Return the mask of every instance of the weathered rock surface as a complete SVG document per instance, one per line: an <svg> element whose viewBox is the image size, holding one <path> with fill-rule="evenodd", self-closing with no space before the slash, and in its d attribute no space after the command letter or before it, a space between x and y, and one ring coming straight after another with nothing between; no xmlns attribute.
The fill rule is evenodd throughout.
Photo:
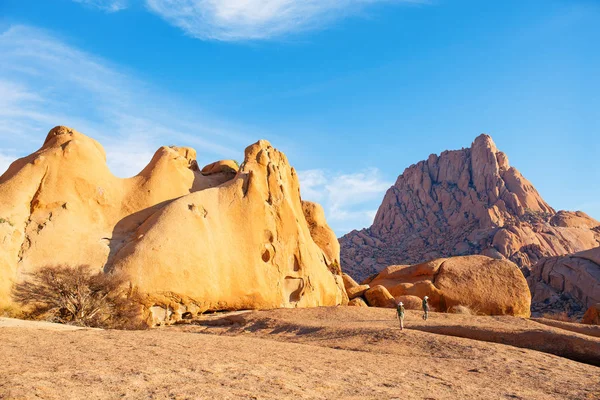
<svg viewBox="0 0 600 400"><path fill-rule="evenodd" d="M370 282L372 286L380 285L385 287L398 301L406 296L415 296L420 299L428 295L430 307L435 310L445 312L455 306L465 306L479 313L489 315L509 315L529 317L530 313L531 296L526 281L518 267L508 260L497 260L484 256L464 256L436 260L411 266L405 265L387 267Z"/></svg>
<svg viewBox="0 0 600 400"><path fill-rule="evenodd" d="M369 307L365 301L362 297L358 297L349 301L348 306L361 307Z"/></svg>
<svg viewBox="0 0 600 400"><path fill-rule="evenodd" d="M585 313L583 317L582 322L583 324L596 325L600 325L600 303L599 303L589 307L589 308Z"/></svg>
<svg viewBox="0 0 600 400"><path fill-rule="evenodd" d="M396 296L395 298L396 302L402 302L406 310L421 310L422 308L422 299L416 296L407 295L403 295L401 296Z"/></svg>
<svg viewBox="0 0 600 400"><path fill-rule="evenodd" d="M481 254L500 259L507 258L523 268L525 275L530 267L545 257L563 255L600 246L600 223L581 212L555 211L541 197L531 183L509 164L506 155L498 150L490 136L480 135L469 148L455 151L446 151L439 155L430 155L428 159L408 167L387 192L371 227L360 231L353 231L340 239L342 262L345 271L360 281L390 265L413 264L442 257L477 254Z"/></svg>
<svg viewBox="0 0 600 400"><path fill-rule="evenodd" d="M528 279L533 298L532 311L536 314L542 314L548 312L564 311L570 315L579 316L590 307L600 302L600 247L566 256L544 258L532 268L532 272Z"/></svg>
<svg viewBox="0 0 600 400"><path fill-rule="evenodd" d="M323 250L327 264L335 275L340 275L341 271L339 257L340 259L340 246L335 234L327 224L323 208L317 203L306 201L302 201L302 209L312 237L315 243Z"/></svg>
<svg viewBox="0 0 600 400"><path fill-rule="evenodd" d="M349 299L353 299L364 295L366 291L370 289L370 285L358 285L360 286L356 286L349 289L347 289L347 294Z"/></svg>
<svg viewBox="0 0 600 400"><path fill-rule="evenodd" d="M86 264L105 271L125 271L136 288L147 295L147 305L157 319L175 318L180 313L206 310L334 305L347 301L339 266L339 248L317 205L302 204L297 176L285 156L263 140L247 148L243 167L238 171L234 162L216 162L199 171L194 149L163 146L139 175L128 179L116 178L108 169L103 148L95 141L70 128L57 127L51 130L42 148L28 157L15 161L0 179L0 298L0 306L8 304L11 285L39 267L62 264L69 265Z"/></svg>
<svg viewBox="0 0 600 400"><path fill-rule="evenodd" d="M342 273L342 277L344 286L346 290L348 290L354 287L360 286L359 285L352 277L345 273Z"/></svg>
<svg viewBox="0 0 600 400"><path fill-rule="evenodd" d="M239 171L239 166L236 161L230 160L222 160L210 164L202 168L201 173L204 175L210 175L220 173L227 173L235 175Z"/></svg>
<svg viewBox="0 0 600 400"><path fill-rule="evenodd" d="M394 298L387 289L387 288L381 285L375 285L369 289L365 292L364 296L368 305L372 307L391 308L395 308L397 303Z"/></svg>

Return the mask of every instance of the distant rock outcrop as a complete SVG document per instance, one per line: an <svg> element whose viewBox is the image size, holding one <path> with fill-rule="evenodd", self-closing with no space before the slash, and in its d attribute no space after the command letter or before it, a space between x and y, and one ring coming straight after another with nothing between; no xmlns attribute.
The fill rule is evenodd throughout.
<svg viewBox="0 0 600 400"><path fill-rule="evenodd" d="M500 259L508 259L519 265L528 276L528 269L544 257L562 255L589 249L600 245L600 223L581 212L555 211L541 197L531 183L509 164L507 156L498 150L490 136L480 135L469 148L430 156L427 160L407 168L387 192L371 227L360 231L353 231L340 239L343 270L359 280L380 271L389 265L417 263L441 257L476 254L481 254Z"/></svg>
<svg viewBox="0 0 600 400"><path fill-rule="evenodd" d="M528 279L533 298L532 310L535 314L550 313L560 311L566 312L570 315L581 315L589 308L600 302L600 246L593 249L559 257L551 257L543 259L532 268L532 272Z"/></svg>
<svg viewBox="0 0 600 400"><path fill-rule="evenodd" d="M511 315L529 317L530 313L531 296L525 279L517 266L508 260L497 260L484 256L463 256L436 260L416 265L400 265L388 267L368 282L373 287L384 286L399 301L411 303L411 308L416 308L412 304L425 296L429 296L429 304L434 310L446 312L456 306L464 306L475 312L487 315Z"/></svg>
<svg viewBox="0 0 600 400"><path fill-rule="evenodd" d="M199 170L195 151L189 148L163 147L158 150L150 163L140 174L128 179L116 178L108 169L103 148L94 140L66 127L57 127L51 130L42 148L28 157L15 161L0 179L0 290L0 306L9 304L11 283L23 279L25 274L45 265L90 265L100 270L126 272L135 288L146 294L146 305L157 320L175 318L184 313L212 310L333 305L347 302L339 265L339 246L318 205L301 202L298 178L285 156L263 140L246 148L245 159L240 170L234 161L220 161Z"/></svg>

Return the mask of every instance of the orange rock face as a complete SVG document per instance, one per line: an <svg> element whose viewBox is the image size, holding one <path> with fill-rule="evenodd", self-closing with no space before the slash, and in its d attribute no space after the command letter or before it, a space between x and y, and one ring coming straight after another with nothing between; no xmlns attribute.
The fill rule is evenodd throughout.
<svg viewBox="0 0 600 400"><path fill-rule="evenodd" d="M600 302L600 246L593 249L564 256L547 258L542 260L532 268L532 273L528 279L534 299L533 310L541 309L538 311L558 310L570 313L582 312ZM563 301L566 294L571 301Z"/></svg>
<svg viewBox="0 0 600 400"><path fill-rule="evenodd" d="M373 307L390 308L396 308L397 303L394 298L389 292L386 287L379 285L374 285L369 289L364 292L364 297L369 306Z"/></svg>
<svg viewBox="0 0 600 400"><path fill-rule="evenodd" d="M433 309L444 312L455 306L465 306L477 312L488 315L511 315L529 317L530 311L531 297L527 283L518 267L508 260L497 260L484 256L464 256L436 260L411 266L405 265L387 267L371 281L370 286L383 285L399 301L409 302L407 296L421 298L428 296L430 305Z"/></svg>
<svg viewBox="0 0 600 400"><path fill-rule="evenodd" d="M590 307L589 308L584 315L582 321L583 324L596 325L600 325L600 303Z"/></svg>
<svg viewBox="0 0 600 400"><path fill-rule="evenodd" d="M359 286L359 284L350 276L345 273L342 273L342 277L345 289L346 289L346 291L350 290L351 288Z"/></svg>
<svg viewBox="0 0 600 400"><path fill-rule="evenodd" d="M489 135L480 135L469 148L430 156L427 160L407 168L387 192L371 227L360 231L353 231L340 239L342 262L345 271L360 281L390 265L418 263L442 257L477 254L513 261L525 271L544 257L561 255L589 249L600 245L600 223L581 212L554 211L541 197L530 182L508 163L506 155L498 150Z"/></svg>
<svg viewBox="0 0 600 400"><path fill-rule="evenodd" d="M323 208L317 203L307 201L303 201L302 206L303 212L307 222L312 237L315 242L323 251L325 255L327 264L333 272L337 275L341 274L340 261L340 246L335 233L331 230L327 224Z"/></svg>
<svg viewBox="0 0 600 400"><path fill-rule="evenodd" d="M416 296L404 295L402 296L396 296L395 298L396 302L402 302L405 309L408 310L421 310L422 308L422 299Z"/></svg>
<svg viewBox="0 0 600 400"><path fill-rule="evenodd" d="M349 289L347 289L347 293L350 300L364 295L366 291L370 289L370 285L358 285L360 286L356 286Z"/></svg>
<svg viewBox="0 0 600 400"><path fill-rule="evenodd" d="M99 143L69 128L57 127L50 132L42 148L28 157L15 161L0 179L0 239L4 244L0 250L0 306L8 304L11 284L40 266L62 264L71 265L86 264L105 271L120 270L127 272L133 285L148 295L148 309L169 319L179 313L215 309L298 307L342 304L347 301L339 266L339 247L329 239L334 236L316 205L306 206L301 202L298 179L285 156L263 140L247 148L242 169L236 172L237 164L230 162L214 163L200 171L196 163L195 150L187 148L161 147L143 172L132 178L122 180L112 175L107 166L104 151ZM308 221L304 211L310 209Z"/></svg>
<svg viewBox="0 0 600 400"><path fill-rule="evenodd" d="M363 299L364 298L358 297L349 301L348 306L359 307L369 307Z"/></svg>

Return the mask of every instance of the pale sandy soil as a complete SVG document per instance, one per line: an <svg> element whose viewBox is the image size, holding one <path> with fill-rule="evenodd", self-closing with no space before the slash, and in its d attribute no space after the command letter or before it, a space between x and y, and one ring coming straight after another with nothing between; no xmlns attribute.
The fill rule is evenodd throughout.
<svg viewBox="0 0 600 400"><path fill-rule="evenodd" d="M555 333L557 342L575 339L594 348L600 339L516 318L470 317L432 313L431 319L424 324L418 312L409 311L406 324L410 329L399 331L393 310L340 307L302 310L278 310L238 314L232 317L214 316L193 325L180 326L133 332L92 330L59 331L22 326L10 327L0 324L0 398L5 399L139 399L226 399L231 398L264 399L308 398L335 399L600 399L600 368L531 349L441 334L446 329L469 328L458 332L464 334L491 332L490 338L504 341L515 331L515 345L527 346L526 342L538 332L546 338ZM438 333L425 332L421 329L437 329ZM532 346L540 346L536 340L532 340Z"/></svg>
<svg viewBox="0 0 600 400"><path fill-rule="evenodd" d="M23 320L11 318L6 318L0 317L0 328L17 328L40 329L44 330L65 331L70 331L84 329L80 327L67 325L57 324L48 322L40 321L33 321Z"/></svg>

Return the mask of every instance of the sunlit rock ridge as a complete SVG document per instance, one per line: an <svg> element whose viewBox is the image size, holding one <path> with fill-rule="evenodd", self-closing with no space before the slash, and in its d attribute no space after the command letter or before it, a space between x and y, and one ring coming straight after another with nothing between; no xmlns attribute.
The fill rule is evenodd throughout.
<svg viewBox="0 0 600 400"><path fill-rule="evenodd" d="M0 178L0 298L0 307L10 304L11 286L39 268L49 265L89 265L98 270L127 273L133 287L145 294L145 303L153 318L161 320L181 317L183 313L211 310L338 305L346 301L339 263L339 246L318 205L301 201L298 177L285 155L262 140L248 147L241 168L233 161L220 161L199 169L195 149L180 147L161 147L147 166L136 176L126 179L117 178L108 169L103 148L98 142L70 128L60 126L51 130L41 148L34 153L14 162Z"/></svg>

